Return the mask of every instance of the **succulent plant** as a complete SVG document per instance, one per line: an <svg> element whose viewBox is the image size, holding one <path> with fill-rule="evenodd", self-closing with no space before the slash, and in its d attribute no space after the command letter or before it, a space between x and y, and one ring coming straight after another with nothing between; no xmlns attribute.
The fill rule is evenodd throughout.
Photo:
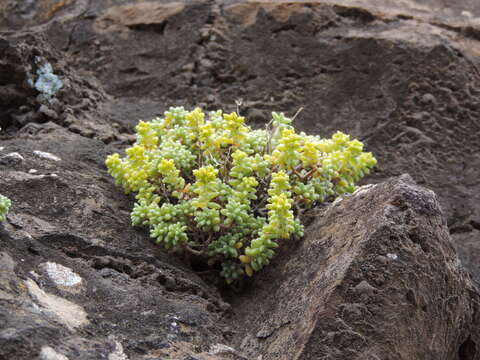
<svg viewBox="0 0 480 360"><path fill-rule="evenodd" d="M124 159L118 154L110 155L106 161L108 171L127 193L136 192L136 201L131 216L133 224L149 226L151 238L166 248L191 252L209 257L208 263L221 265L221 274L229 284L244 275L251 276L270 262L279 241L303 236L303 226L300 220L301 212L345 193L354 192L356 183L377 163L371 153L363 151L363 144L340 132L327 139L296 132L291 120L282 113L272 113L272 120L264 130L252 130L245 122L245 118L234 112L229 114L217 111L206 114L199 108L189 111L178 107L169 109L162 118L156 118L148 122L140 121L136 128L137 142L127 150Z"/></svg>

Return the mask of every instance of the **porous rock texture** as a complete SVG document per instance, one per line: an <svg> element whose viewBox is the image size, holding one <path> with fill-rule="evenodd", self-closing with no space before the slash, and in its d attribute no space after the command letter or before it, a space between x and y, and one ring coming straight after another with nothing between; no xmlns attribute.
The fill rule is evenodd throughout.
<svg viewBox="0 0 480 360"><path fill-rule="evenodd" d="M12 209L0 232L0 359L392 359L480 359L478 291L457 260L452 244L474 281L480 282L480 18L478 1L407 0L397 1L351 0L300 1L62 0L3 0L0 5L0 193L12 198ZM294 124L304 131L327 136L339 129L363 141L380 163L364 183L378 183L319 211L303 242L283 245L274 263L247 285L241 294L217 288L189 268L188 263L153 246L145 229L131 228L129 218L133 200L115 187L104 166L105 156L129 146L137 119L151 119L173 105L232 111L238 108L257 127L269 121L270 111L283 111L292 116L301 108ZM52 101L44 101L28 82L38 67L37 58L49 63L64 85ZM407 177L385 180L409 172L417 184ZM438 202L432 193L418 186L425 186L437 192Z"/></svg>

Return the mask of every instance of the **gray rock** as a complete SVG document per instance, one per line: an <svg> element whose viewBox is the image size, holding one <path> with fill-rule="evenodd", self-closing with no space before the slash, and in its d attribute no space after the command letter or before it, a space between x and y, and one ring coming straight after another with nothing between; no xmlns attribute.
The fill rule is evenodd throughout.
<svg viewBox="0 0 480 360"><path fill-rule="evenodd" d="M5 252L1 252L0 255L0 271L2 271L6 273L13 273L15 265L15 263L14 261L9 254Z"/></svg>
<svg viewBox="0 0 480 360"><path fill-rule="evenodd" d="M55 285L59 289L69 292L76 293L80 291L86 285L81 277L71 269L60 264L52 262L47 262L39 265L40 268L45 272L48 277Z"/></svg>
<svg viewBox="0 0 480 360"><path fill-rule="evenodd" d="M0 156L0 165L12 166L22 164L25 160L25 158L17 152L13 152L2 156Z"/></svg>
<svg viewBox="0 0 480 360"><path fill-rule="evenodd" d="M53 120L58 120L59 117L57 113L56 112L45 105L41 105L38 111L42 114Z"/></svg>
<svg viewBox="0 0 480 360"><path fill-rule="evenodd" d="M42 159L44 159L54 161L56 162L61 161L61 158L48 152L40 151L38 150L34 150L36 151L33 151L34 155Z"/></svg>

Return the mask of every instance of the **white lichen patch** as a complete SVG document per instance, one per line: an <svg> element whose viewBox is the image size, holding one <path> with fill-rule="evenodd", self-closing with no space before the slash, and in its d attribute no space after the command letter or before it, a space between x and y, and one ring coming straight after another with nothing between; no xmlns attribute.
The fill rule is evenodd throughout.
<svg viewBox="0 0 480 360"><path fill-rule="evenodd" d="M30 74L28 80L29 85L37 90L40 94L40 100L43 99L47 100L50 102L57 92L63 87L63 83L58 76L53 73L53 68L51 64L43 61L45 60L37 56L34 61L38 64L38 67L35 78Z"/></svg>
<svg viewBox="0 0 480 360"><path fill-rule="evenodd" d="M219 344L212 345L208 354L215 355L223 353L235 353L236 351L235 349L226 345L218 343Z"/></svg>
<svg viewBox="0 0 480 360"><path fill-rule="evenodd" d="M33 151L34 155L40 158L53 161L61 161L61 158L55 155L50 153L37 150Z"/></svg>
<svg viewBox="0 0 480 360"><path fill-rule="evenodd" d="M66 356L57 352L52 348L48 346L43 346L39 355L39 360L69 360Z"/></svg>
<svg viewBox="0 0 480 360"><path fill-rule="evenodd" d="M117 341L115 341L115 350L111 353L108 356L108 360L128 360L128 356L124 353L123 347L121 343Z"/></svg>
<svg viewBox="0 0 480 360"><path fill-rule="evenodd" d="M79 275L74 272L69 268L57 263L52 262L48 262L40 265L40 266L47 274L52 281L58 286L71 287L80 285L82 283L82 279Z"/></svg>

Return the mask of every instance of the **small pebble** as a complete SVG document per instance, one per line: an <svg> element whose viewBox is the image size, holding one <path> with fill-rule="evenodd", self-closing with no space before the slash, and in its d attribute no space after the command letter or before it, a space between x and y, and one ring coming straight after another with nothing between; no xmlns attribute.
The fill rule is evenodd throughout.
<svg viewBox="0 0 480 360"><path fill-rule="evenodd" d="M427 93L423 95L421 100L423 104L429 104L436 105L437 103L435 96L429 93Z"/></svg>
<svg viewBox="0 0 480 360"><path fill-rule="evenodd" d="M56 120L59 117L57 113L53 110L44 105L41 105L39 109L39 112L43 114L48 117Z"/></svg>
<svg viewBox="0 0 480 360"><path fill-rule="evenodd" d="M363 280L357 285L353 288L354 291L358 293L365 293L367 294L376 291L376 289L365 280Z"/></svg>
<svg viewBox="0 0 480 360"><path fill-rule="evenodd" d="M398 258L397 254L388 253L386 256L390 259L395 260L399 259Z"/></svg>

